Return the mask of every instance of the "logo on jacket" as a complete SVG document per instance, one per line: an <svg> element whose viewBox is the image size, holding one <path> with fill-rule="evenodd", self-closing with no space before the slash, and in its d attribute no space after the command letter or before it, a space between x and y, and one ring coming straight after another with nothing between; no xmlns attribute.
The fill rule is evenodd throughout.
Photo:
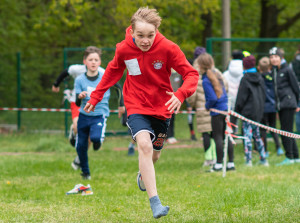
<svg viewBox="0 0 300 223"><path fill-rule="evenodd" d="M153 65L156 70L157 68L157 70L162 68L164 62L159 60L155 61L151 64Z"/></svg>

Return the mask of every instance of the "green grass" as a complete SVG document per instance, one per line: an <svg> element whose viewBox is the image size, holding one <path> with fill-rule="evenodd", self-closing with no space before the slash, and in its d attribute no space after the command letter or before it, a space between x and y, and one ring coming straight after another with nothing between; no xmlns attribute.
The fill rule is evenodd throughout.
<svg viewBox="0 0 300 223"><path fill-rule="evenodd" d="M156 221L152 216L147 194L138 190L136 183L136 174L138 170L138 156L128 157L126 150L116 152L115 148L127 147L130 137L107 137L100 151L89 150L89 158L92 180L84 181L79 177L79 171L75 171L69 166L75 155L75 151L68 143L67 139L59 135L24 134L0 135L0 208L0 222L299 222L300 216L300 165L276 167L275 163L281 161L284 157L277 157L274 151L274 145L270 142L271 155L269 159L271 166L268 168L255 165L251 168L244 167L242 145L235 146L235 162L237 170L233 172L228 172L224 179L221 173L207 173L202 166L204 155L200 142L194 144L181 136L181 144L189 144L192 148L185 148L171 149L168 145L164 150L160 159L155 166L158 192L163 205L170 205L169 215ZM91 184L94 194L90 196L72 195L64 194L79 183ZM258 155L254 153L254 164L258 162Z"/></svg>

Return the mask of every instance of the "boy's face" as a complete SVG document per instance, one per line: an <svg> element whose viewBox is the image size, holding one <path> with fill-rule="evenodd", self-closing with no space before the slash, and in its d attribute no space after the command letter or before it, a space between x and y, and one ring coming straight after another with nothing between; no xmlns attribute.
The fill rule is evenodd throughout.
<svg viewBox="0 0 300 223"><path fill-rule="evenodd" d="M150 49L153 44L155 37L156 33L156 29L155 26L149 23L138 21L135 25L135 29L133 30L131 29L130 31L133 38L135 38L135 43L138 48L144 52L146 52Z"/></svg>
<svg viewBox="0 0 300 223"><path fill-rule="evenodd" d="M271 65L276 66L280 66L281 62L281 60L280 56L276 55L270 55L270 61Z"/></svg>
<svg viewBox="0 0 300 223"><path fill-rule="evenodd" d="M83 61L83 62L86 66L89 71L93 72L97 71L99 66L100 66L101 62L101 61L100 57L98 53L92 53L88 55Z"/></svg>

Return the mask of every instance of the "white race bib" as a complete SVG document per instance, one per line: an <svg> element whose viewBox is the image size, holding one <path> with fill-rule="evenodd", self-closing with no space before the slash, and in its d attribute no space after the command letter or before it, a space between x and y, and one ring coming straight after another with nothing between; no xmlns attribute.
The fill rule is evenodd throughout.
<svg viewBox="0 0 300 223"><path fill-rule="evenodd" d="M93 90L94 91L96 88L88 86L87 89L87 93L88 91L87 95L89 98L90 96Z"/></svg>
<svg viewBox="0 0 300 223"><path fill-rule="evenodd" d="M141 73L137 59L133 59L129 60L126 60L124 61L129 72L129 75L134 75L132 76L140 75Z"/></svg>

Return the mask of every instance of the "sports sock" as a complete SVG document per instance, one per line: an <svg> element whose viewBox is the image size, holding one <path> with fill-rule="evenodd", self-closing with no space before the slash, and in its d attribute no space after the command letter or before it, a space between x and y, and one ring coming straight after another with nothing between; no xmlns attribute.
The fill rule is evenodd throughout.
<svg viewBox="0 0 300 223"><path fill-rule="evenodd" d="M149 199L151 208L153 213L153 217L155 218L159 218L163 216L166 216L167 215L169 210L169 206L162 206L161 202L157 194L156 196L154 196Z"/></svg>

